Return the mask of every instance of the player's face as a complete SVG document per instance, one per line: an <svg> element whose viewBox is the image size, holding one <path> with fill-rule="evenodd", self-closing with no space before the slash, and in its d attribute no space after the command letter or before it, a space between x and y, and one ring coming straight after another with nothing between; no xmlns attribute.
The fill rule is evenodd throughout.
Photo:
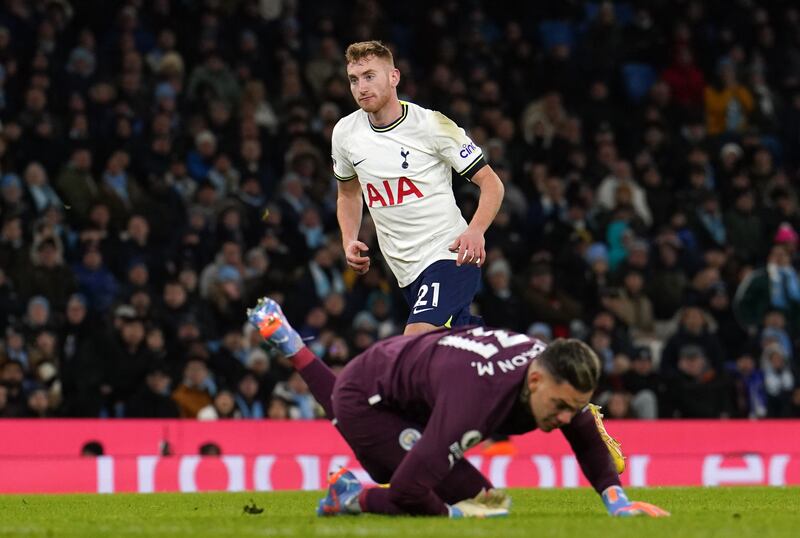
<svg viewBox="0 0 800 538"><path fill-rule="evenodd" d="M370 56L357 62L348 64L347 71L351 92L359 107L370 114L379 111L388 103L391 98L396 97L396 88L400 78L398 70L385 60L374 56Z"/></svg>
<svg viewBox="0 0 800 538"><path fill-rule="evenodd" d="M566 382L556 383L553 377L546 370L533 370L528 375L528 386L530 390L529 404L533 415L539 429L546 433L570 423L575 415L589 403L591 392L581 392Z"/></svg>

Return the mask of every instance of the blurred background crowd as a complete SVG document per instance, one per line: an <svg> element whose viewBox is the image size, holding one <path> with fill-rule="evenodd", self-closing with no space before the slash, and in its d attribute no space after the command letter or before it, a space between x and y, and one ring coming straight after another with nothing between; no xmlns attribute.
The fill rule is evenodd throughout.
<svg viewBox="0 0 800 538"><path fill-rule="evenodd" d="M392 47L401 74L400 97L445 113L470 133L506 186L505 201L486 237L488 254L475 310L487 323L548 339L570 335L587 341L604 361L603 381L596 397L609 417L800 417L800 279L797 274L800 225L800 6L788 0L660 0L617 2L424 1L328 0L319 3L290 0L3 0L0 20L0 417L161 417L309 419L321 413L302 381L245 326L245 309L265 293L279 300L314 352L338 368L376 340L401 332L408 310L390 273L383 266L368 216L362 234L374 259L369 273L359 278L345 267L335 214L336 182L330 170L330 135L337 120L354 110L343 62L343 49L352 41L380 38ZM456 177L452 187L467 219L476 207L478 188Z"/></svg>

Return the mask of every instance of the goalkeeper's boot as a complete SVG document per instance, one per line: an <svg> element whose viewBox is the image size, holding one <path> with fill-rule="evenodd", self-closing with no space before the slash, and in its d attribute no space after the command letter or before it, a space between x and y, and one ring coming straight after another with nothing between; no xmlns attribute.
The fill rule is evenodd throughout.
<svg viewBox="0 0 800 538"><path fill-rule="evenodd" d="M302 338L290 325L280 307L274 300L265 297L258 300L257 304L253 309L248 309L247 314L249 322L256 327L261 335L267 343L273 346L286 356L294 356L304 345Z"/></svg>
<svg viewBox="0 0 800 538"><path fill-rule="evenodd" d="M452 505L447 505L449 518L486 518L505 517L509 515L509 511L512 503L510 498L504 491L493 489L484 489L473 498L460 501Z"/></svg>
<svg viewBox="0 0 800 538"><path fill-rule="evenodd" d="M621 449L621 444L607 433L602 421L603 415L600 411L600 406L590 403L588 407L594 418L596 427L602 439L606 445L615 466L617 473L620 474L624 472L626 466L625 461L625 457Z"/></svg>
<svg viewBox="0 0 800 538"><path fill-rule="evenodd" d="M359 501L359 494L363 491L363 487L354 474L345 468L341 468L337 472L330 475L329 482L328 492L327 496L319 501L317 512L317 516L331 516L344 514L349 515L356 515L361 513Z"/></svg>

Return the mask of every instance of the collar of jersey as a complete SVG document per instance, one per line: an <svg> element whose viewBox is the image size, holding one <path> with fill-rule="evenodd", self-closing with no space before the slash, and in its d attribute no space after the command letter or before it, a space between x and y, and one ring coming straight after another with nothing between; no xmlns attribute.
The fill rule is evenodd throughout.
<svg viewBox="0 0 800 538"><path fill-rule="evenodd" d="M405 120L408 114L408 105L405 101L400 101L402 109L402 112L400 117L391 123L387 125L382 127L378 127L374 126L368 118L369 125L373 131L381 133L390 131L396 127Z"/></svg>

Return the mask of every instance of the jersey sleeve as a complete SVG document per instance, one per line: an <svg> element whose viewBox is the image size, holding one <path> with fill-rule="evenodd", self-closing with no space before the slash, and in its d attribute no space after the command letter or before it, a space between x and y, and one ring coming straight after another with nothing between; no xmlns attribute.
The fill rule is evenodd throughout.
<svg viewBox="0 0 800 538"><path fill-rule="evenodd" d="M470 180L476 172L486 164L482 151L469 137L464 130L449 118L438 111L432 112L431 126L434 149L458 174Z"/></svg>
<svg viewBox="0 0 800 538"><path fill-rule="evenodd" d="M332 135L332 159L333 173L337 180L342 181L348 181L357 177L355 169L344 146L345 136L341 122L335 126Z"/></svg>

